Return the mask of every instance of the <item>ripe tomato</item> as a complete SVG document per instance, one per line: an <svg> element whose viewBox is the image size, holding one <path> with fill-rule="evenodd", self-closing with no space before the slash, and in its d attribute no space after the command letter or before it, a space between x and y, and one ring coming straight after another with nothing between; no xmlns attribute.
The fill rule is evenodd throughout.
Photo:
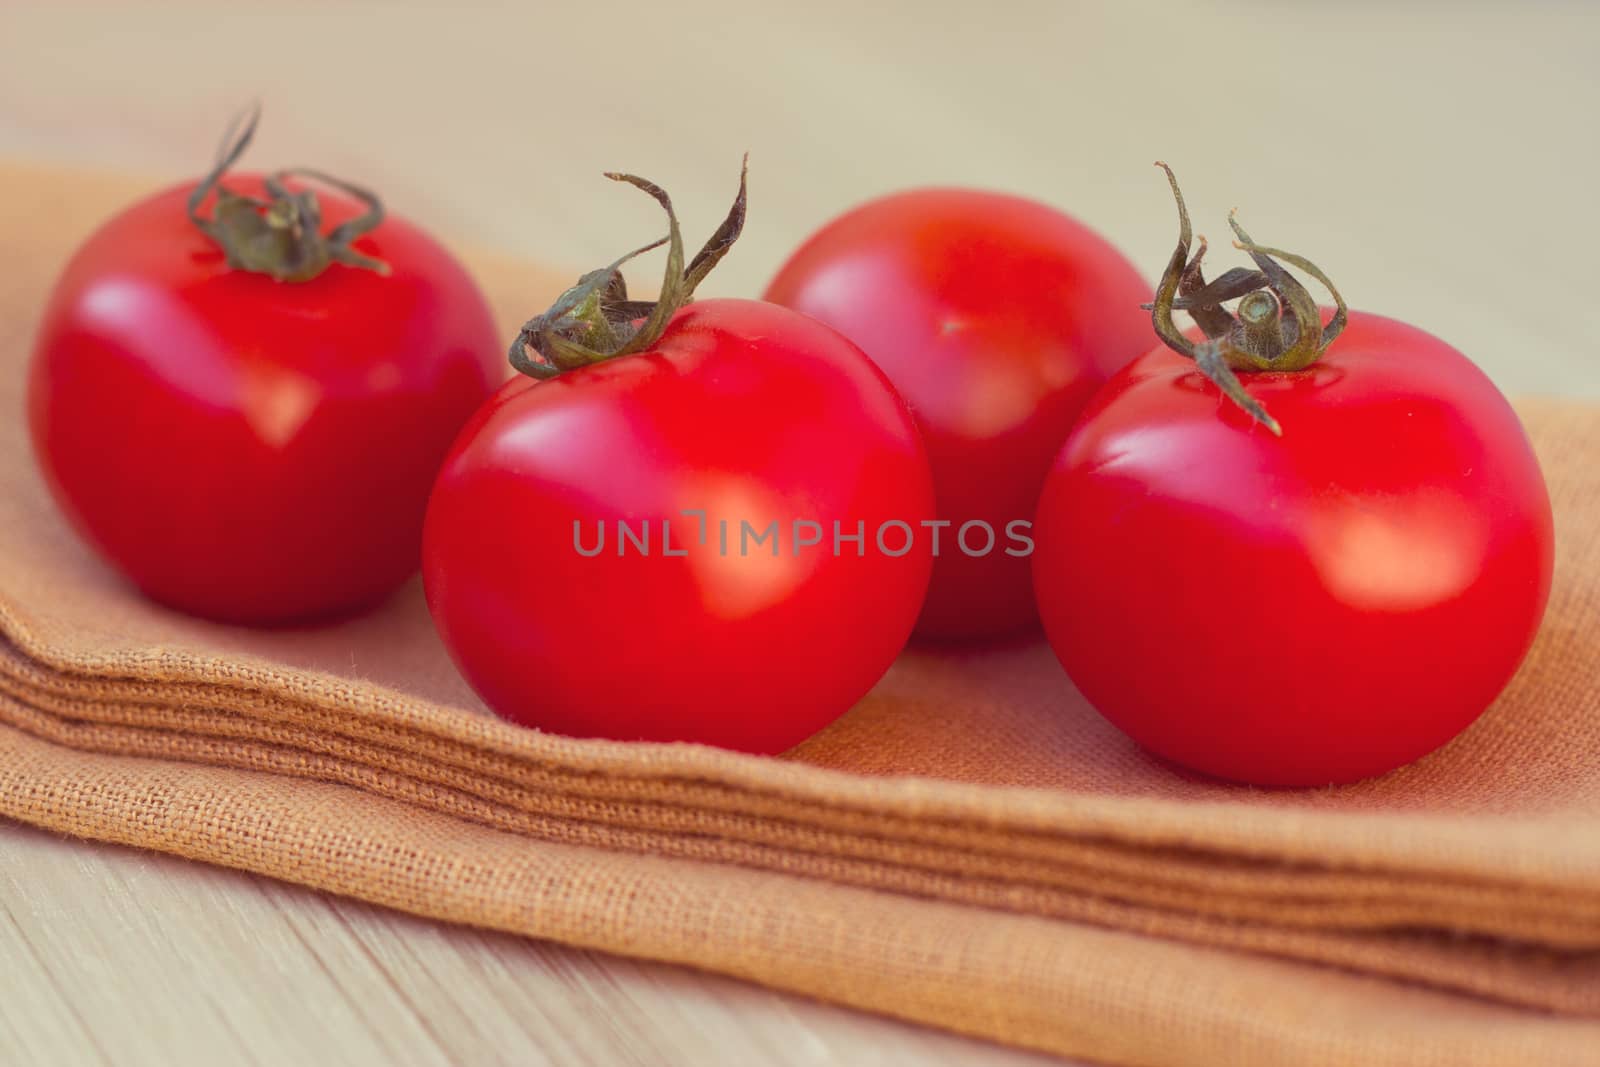
<svg viewBox="0 0 1600 1067"><path fill-rule="evenodd" d="M1114 376L1086 410L1045 481L1036 527L1035 579L1047 637L1075 684L1099 711L1146 748L1181 765L1224 778L1267 786L1327 785L1380 774L1435 750L1474 721L1508 682L1534 638L1549 593L1553 559L1551 505L1535 456L1513 410L1486 376L1454 348L1419 330L1376 315L1352 313L1345 331L1320 359L1299 371L1248 371L1236 377L1244 392L1281 424L1282 437L1222 395L1194 363L1163 347ZM1290 305L1300 296L1279 278L1272 289Z"/></svg>
<svg viewBox="0 0 1600 1067"><path fill-rule="evenodd" d="M286 281L230 264L222 249L185 215L192 183L151 196L110 220L78 250L56 287L36 342L29 407L35 451L59 503L88 541L152 598L193 614L237 623L272 624L353 610L383 597L417 570L424 510L432 479L454 435L498 381L496 331L485 302L463 269L433 239L401 219L388 217L308 281ZM311 217L300 220L314 250L317 221L336 229L362 216L366 205L342 192L318 187ZM234 198L234 222L274 238L259 207ZM240 174L226 180L235 197L269 197L262 176ZM273 250L254 245L240 254L264 262ZM290 175L285 190L302 198L308 187Z"/></svg>
<svg viewBox="0 0 1600 1067"><path fill-rule="evenodd" d="M865 204L826 225L797 250L772 281L765 298L795 308L833 326L858 343L883 370L911 407L929 452L941 520L946 520L928 597L916 630L924 637L954 639L995 635L1037 624L1027 556L1032 547L1028 532L1045 472L1079 411L1105 378L1149 347L1149 330L1140 305L1151 291L1123 255L1088 228L1045 205L1016 197L972 190L936 189L901 193ZM983 527L974 527L967 550L955 538L966 523L987 523L998 544L985 553Z"/></svg>
<svg viewBox="0 0 1600 1067"><path fill-rule="evenodd" d="M674 251L661 303L652 309L625 301L614 267L594 274L518 337L513 362L549 380L513 379L467 425L443 466L429 506L424 541L424 579L430 610L455 663L492 709L514 722L565 734L630 740L693 741L764 754L788 749L844 712L879 679L905 644L925 592L932 559L918 526L932 517L932 491L924 452L904 404L858 347L820 323L773 304L711 299L680 308L694 282L675 289L682 251ZM573 357L571 345L594 329L613 331L628 342ZM566 369L527 360L523 340L568 361Z"/></svg>

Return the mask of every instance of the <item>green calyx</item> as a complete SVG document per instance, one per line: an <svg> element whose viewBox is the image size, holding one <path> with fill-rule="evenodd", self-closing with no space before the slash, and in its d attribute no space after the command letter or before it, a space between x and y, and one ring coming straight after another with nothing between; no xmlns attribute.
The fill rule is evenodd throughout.
<svg viewBox="0 0 1600 1067"><path fill-rule="evenodd" d="M1298 371L1307 368L1322 355L1342 331L1348 319L1347 304L1324 272L1303 256L1256 244L1238 222L1235 209L1227 218L1236 238L1233 246L1249 254L1257 269L1233 268L1208 284L1201 268L1207 246L1204 236L1190 259L1191 224L1179 186L1170 166L1157 162L1166 174L1180 214L1180 238L1151 303L1142 306L1152 311L1154 330L1169 348L1195 361L1198 367L1227 397L1276 435L1282 436L1282 426L1243 387L1235 371ZM1306 288L1283 267L1284 262L1305 272L1327 289L1338 307L1325 327L1316 302ZM1175 309L1187 312L1207 338L1198 343L1185 336L1172 319ZM1223 303L1237 299L1236 311L1230 312Z"/></svg>
<svg viewBox="0 0 1600 1067"><path fill-rule="evenodd" d="M266 274L281 282L304 282L315 278L335 262L384 274L390 273L388 264L355 251L350 243L376 228L385 218L381 202L373 193L310 168L278 170L264 179L268 200L242 195L226 187L221 180L250 144L259 121L260 109L256 104L236 118L225 133L212 169L197 185L186 202L189 219L224 251L228 267ZM284 183L291 177L312 179L342 191L364 203L367 211L323 234L320 202L312 189L292 191ZM217 199L210 218L200 214L200 207L214 190Z"/></svg>
<svg viewBox="0 0 1600 1067"><path fill-rule="evenodd" d="M735 200L726 218L687 266L678 220L668 194L653 182L630 174L607 172L604 177L634 186L652 196L668 214L669 234L624 256L609 265L583 275L576 284L561 295L548 310L526 322L510 346L509 361L518 372L541 380L609 359L649 350L662 335L673 315L692 300L695 289L730 250L742 231L747 205L747 156ZM660 294L655 301L630 301L620 268L627 260L665 244L669 247Z"/></svg>

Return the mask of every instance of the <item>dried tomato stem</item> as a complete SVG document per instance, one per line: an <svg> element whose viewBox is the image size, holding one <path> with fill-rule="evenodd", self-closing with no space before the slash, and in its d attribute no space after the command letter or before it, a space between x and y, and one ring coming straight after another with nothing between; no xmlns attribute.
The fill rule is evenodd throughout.
<svg viewBox="0 0 1600 1067"><path fill-rule="evenodd" d="M1231 400L1274 433L1281 434L1281 426L1248 394L1235 371L1301 371L1317 360L1340 334L1348 318L1346 302L1324 272L1304 257L1254 243L1231 211L1227 219L1237 238L1233 245L1249 255L1257 269L1233 268L1208 285L1200 267L1206 248L1203 237L1192 259L1188 258L1192 225L1172 168L1161 162L1179 212L1180 238L1149 307L1156 333L1168 347L1192 360ZM1284 268L1283 262L1301 269L1329 290L1337 306L1335 316L1323 327L1320 309L1307 289ZM1187 311L1208 339L1198 344L1188 338L1172 319L1174 310ZM1237 312L1228 312L1223 303L1238 298Z"/></svg>
<svg viewBox="0 0 1600 1067"><path fill-rule="evenodd" d="M669 195L657 184L630 174L607 172L604 177L632 185L653 197L668 215L668 235L582 277L544 312L527 321L509 347L509 362L518 372L540 379L605 360L648 350L660 338L674 314L692 300L695 289L730 250L741 233L747 208L747 156L741 170L738 192L726 218L686 267L680 226ZM654 301L630 301L620 267L632 257L666 243L669 250L659 297Z"/></svg>
<svg viewBox="0 0 1600 1067"><path fill-rule="evenodd" d="M1280 358L1285 348L1281 319L1281 306L1269 290L1257 290L1244 296L1237 305L1236 314L1241 333L1240 343L1250 352L1268 361Z"/></svg>
<svg viewBox="0 0 1600 1067"><path fill-rule="evenodd" d="M380 198L366 189L306 167L278 170L263 180L268 200L242 195L225 186L222 179L251 143L260 118L260 104L254 104L229 123L212 168L191 192L186 207L190 220L223 250L230 268L264 273L281 282L304 282L315 278L335 262L387 275L388 264L355 251L350 243L379 226L385 217ZM321 230L321 206L313 189L291 190L285 183L290 177L311 179L335 187L363 203L365 212L323 234ZM215 191L217 201L209 218L200 212L201 204Z"/></svg>

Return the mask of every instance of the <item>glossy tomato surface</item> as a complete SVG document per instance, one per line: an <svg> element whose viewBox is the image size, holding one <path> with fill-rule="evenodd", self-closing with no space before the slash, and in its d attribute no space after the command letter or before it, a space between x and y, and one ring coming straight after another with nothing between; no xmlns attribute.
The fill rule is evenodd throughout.
<svg viewBox="0 0 1600 1067"><path fill-rule="evenodd" d="M465 272L441 246L393 215L354 247L391 265L389 275L335 264L310 282L288 283L226 266L222 252L184 215L189 185L157 194L114 217L80 248L57 285L37 339L30 393L31 428L38 459L60 504L89 542L152 598L193 614L230 622L273 624L353 611L382 597L417 571L423 515L432 480L455 434L500 378L500 342L484 300ZM356 202L319 187L326 228L361 212ZM260 195L256 177L230 174L231 188Z"/></svg>
<svg viewBox="0 0 1600 1067"><path fill-rule="evenodd" d="M1354 313L1347 331L1305 372L1240 374L1246 388L1283 426L1280 440L1226 400L1188 361L1164 349L1149 353L1113 379L1086 412L1046 481L1040 505L1034 573L1049 643L1084 696L1107 718L1152 752L1204 773L1263 786L1309 786L1346 782L1386 772L1438 748L1472 723L1506 685L1531 644L1549 596L1553 552L1551 507L1541 472L1518 418L1491 382L1458 351L1422 331L1375 315Z"/></svg>
<svg viewBox="0 0 1600 1067"><path fill-rule="evenodd" d="M768 288L766 298L825 321L856 341L885 372L913 410L930 455L943 536L918 634L939 640L1000 634L1036 625L1026 540L1045 473L1083 405L1105 378L1150 347L1149 317L1138 306L1152 294L1131 263L1092 230L1050 207L1023 198L973 190L936 189L907 192L872 201L827 224L794 253ZM983 527L973 527L965 549L955 539L962 525L983 522L996 533L996 547L983 553Z"/></svg>
<svg viewBox="0 0 1600 1067"><path fill-rule="evenodd" d="M906 535L932 516L932 491L924 452L904 405L858 348L827 327L773 304L707 299L678 312L654 348L537 382L526 377L508 383L462 432L434 489L425 529L424 577L429 606L445 643L465 676L492 709L514 722L564 734L625 740L693 741L764 754L788 749L842 714L881 677L907 640L925 592L932 559L926 542Z"/></svg>

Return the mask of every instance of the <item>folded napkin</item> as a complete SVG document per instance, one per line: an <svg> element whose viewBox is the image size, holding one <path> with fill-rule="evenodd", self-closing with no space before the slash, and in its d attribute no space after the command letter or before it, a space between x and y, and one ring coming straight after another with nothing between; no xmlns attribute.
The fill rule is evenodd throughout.
<svg viewBox="0 0 1600 1067"><path fill-rule="evenodd" d="M780 988L1029 1047L1130 1065L1600 1064L1600 408L1550 402L1518 404L1551 482L1558 536L1555 593L1531 658L1494 709L1446 749L1381 779L1330 790L1259 791L1192 777L1141 752L1089 709L1038 639L975 650L909 650L875 691L837 724L780 760L689 746L580 741L519 729L488 715L447 662L414 584L370 616L326 627L260 632L205 624L149 605L88 553L59 519L35 473L21 416L26 356L41 303L66 255L97 221L142 190L124 181L4 165L0 174L0 482L0 815L86 838L136 845L256 872L429 916L724 972ZM571 279L480 256L471 262L510 331Z"/></svg>

